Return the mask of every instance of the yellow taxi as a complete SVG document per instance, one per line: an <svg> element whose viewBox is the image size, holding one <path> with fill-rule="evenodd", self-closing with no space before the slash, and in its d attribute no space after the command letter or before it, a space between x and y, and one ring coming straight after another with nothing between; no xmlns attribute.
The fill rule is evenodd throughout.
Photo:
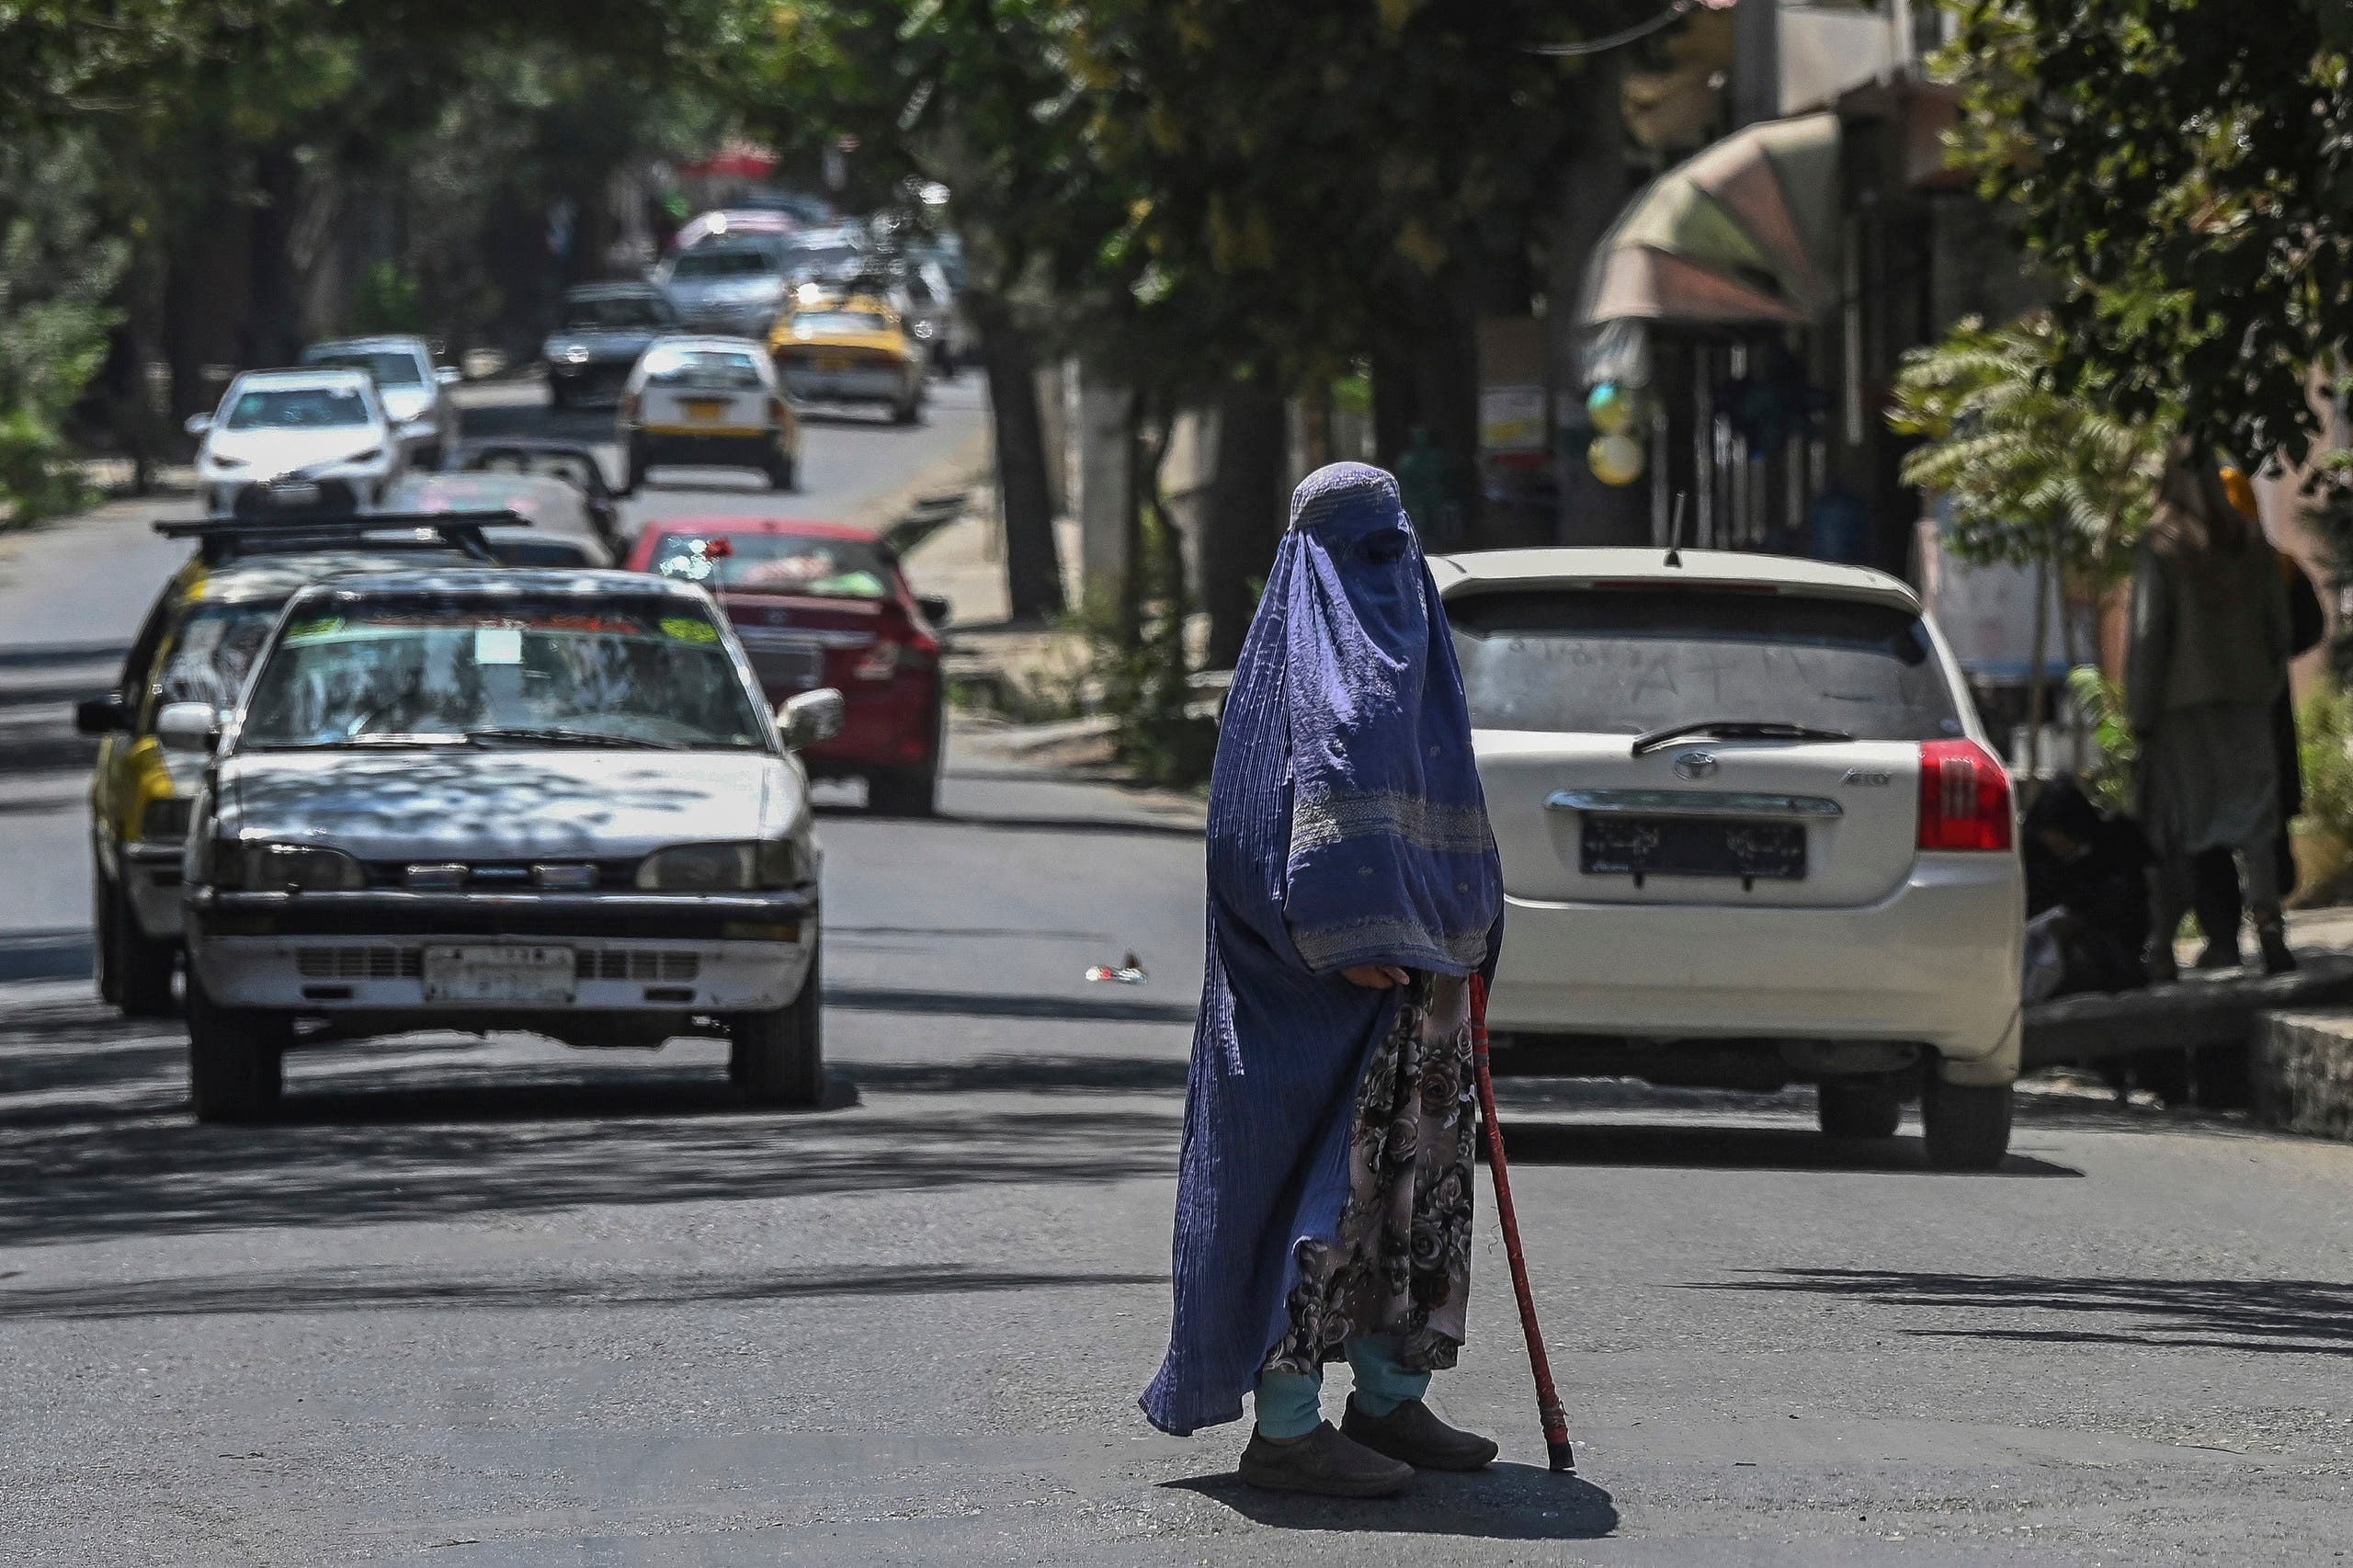
<svg viewBox="0 0 2353 1568"><path fill-rule="evenodd" d="M870 294L854 293L839 296L814 295L794 301L794 308L779 318L767 342L778 375L788 392L797 401L844 403L877 403L888 406L894 423L911 425L920 422L927 396L925 353L899 312L884 300Z"/></svg>
<svg viewBox="0 0 2353 1568"><path fill-rule="evenodd" d="M299 588L333 574L408 567L421 546L465 561L472 552L454 540L415 539L399 547L367 548L360 531L387 518L347 518L328 530L350 534L353 547L336 549L322 535L303 540L288 532L282 545L240 558L233 546L233 524L204 525L217 534L169 580L142 625L113 688L75 704L75 728L100 742L90 790L94 942L100 994L128 1016L161 1016L174 1011L173 986L182 932L180 894L182 851L204 758L162 749L153 726L157 713L172 702L204 701L224 710L233 705L255 656L267 641L285 604Z"/></svg>

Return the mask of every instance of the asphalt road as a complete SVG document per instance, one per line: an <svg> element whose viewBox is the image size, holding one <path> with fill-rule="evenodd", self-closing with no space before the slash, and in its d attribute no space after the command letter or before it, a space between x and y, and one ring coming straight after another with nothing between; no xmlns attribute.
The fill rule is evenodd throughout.
<svg viewBox="0 0 2353 1568"><path fill-rule="evenodd" d="M822 1563L1866 1565L2327 1563L2353 1551L2353 1149L2049 1095L2028 1104L2008 1167L1983 1177L1927 1173L1915 1135L1839 1156L1813 1137L1809 1097L1678 1095L1609 1085L1506 1085L1506 1115L1540 1309L1580 1441L1581 1477L1545 1474L1491 1210L1482 1204L1470 1344L1434 1403L1505 1439L1505 1463L1482 1477L1428 1477L1404 1501L1349 1506L1253 1494L1230 1480L1240 1427L1178 1441L1150 1434L1131 1405L1165 1331L1167 1222L1199 946L1200 845L1188 805L1036 774L963 740L936 823L825 812L829 1101L809 1114L745 1113L728 1096L717 1044L589 1055L523 1037L419 1039L296 1058L285 1117L254 1129L196 1128L186 1114L178 1030L109 1019L71 977L0 986L0 1563L99 1568L415 1563L449 1568ZM1088 984L1080 971L1134 950L1150 973L1137 987ZM9 840L0 875L18 889L28 851Z"/></svg>

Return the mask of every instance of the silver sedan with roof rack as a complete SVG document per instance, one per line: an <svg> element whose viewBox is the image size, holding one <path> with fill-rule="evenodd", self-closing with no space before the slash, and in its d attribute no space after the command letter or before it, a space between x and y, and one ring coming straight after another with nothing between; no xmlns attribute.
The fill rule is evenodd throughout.
<svg viewBox="0 0 2353 1568"><path fill-rule="evenodd" d="M159 716L162 744L208 760L185 858L191 1094L201 1119L249 1118L278 1100L289 1049L430 1028L533 1030L577 1046L655 1046L682 1034L729 1039L733 1079L755 1103L808 1105L821 1097L818 864L806 775L794 752L838 730L843 700L833 689L801 693L772 714L726 619L702 588L632 573L450 570L374 574L322 584L297 594L226 722L209 705L174 705Z"/></svg>

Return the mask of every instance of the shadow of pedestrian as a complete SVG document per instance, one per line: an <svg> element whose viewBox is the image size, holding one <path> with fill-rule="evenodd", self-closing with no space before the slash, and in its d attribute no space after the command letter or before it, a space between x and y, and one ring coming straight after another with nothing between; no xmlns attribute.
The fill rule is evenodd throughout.
<svg viewBox="0 0 2353 1568"><path fill-rule="evenodd" d="M1507 1461L1471 1474L1419 1473L1406 1494L1393 1499L1358 1501L1273 1492L1245 1484L1231 1473L1185 1478L1162 1483L1166 1489L1191 1492L1220 1504L1256 1524L1271 1528L1471 1537L1500 1540L1581 1540L1606 1538L1616 1530L1620 1518L1609 1493L1580 1477Z"/></svg>

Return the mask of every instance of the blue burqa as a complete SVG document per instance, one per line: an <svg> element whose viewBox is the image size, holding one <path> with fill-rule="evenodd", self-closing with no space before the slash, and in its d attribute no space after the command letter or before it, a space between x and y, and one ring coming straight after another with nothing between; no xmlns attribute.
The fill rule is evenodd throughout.
<svg viewBox="0 0 2353 1568"><path fill-rule="evenodd" d="M1360 988L1339 975L1352 965L1385 964L1458 976L1492 969L1501 930L1501 875L1472 752L1464 690L1438 595L1389 473L1347 462L1311 474L1293 497L1290 522L1236 668L1217 749L1208 821L1209 951L1192 1058L1175 1228L1173 1324L1167 1358L1139 1403L1155 1427L1178 1435L1238 1418L1262 1363L1284 1330L1301 1242L1334 1240L1348 1184L1347 1141L1365 1064L1394 1018L1403 993Z"/></svg>

